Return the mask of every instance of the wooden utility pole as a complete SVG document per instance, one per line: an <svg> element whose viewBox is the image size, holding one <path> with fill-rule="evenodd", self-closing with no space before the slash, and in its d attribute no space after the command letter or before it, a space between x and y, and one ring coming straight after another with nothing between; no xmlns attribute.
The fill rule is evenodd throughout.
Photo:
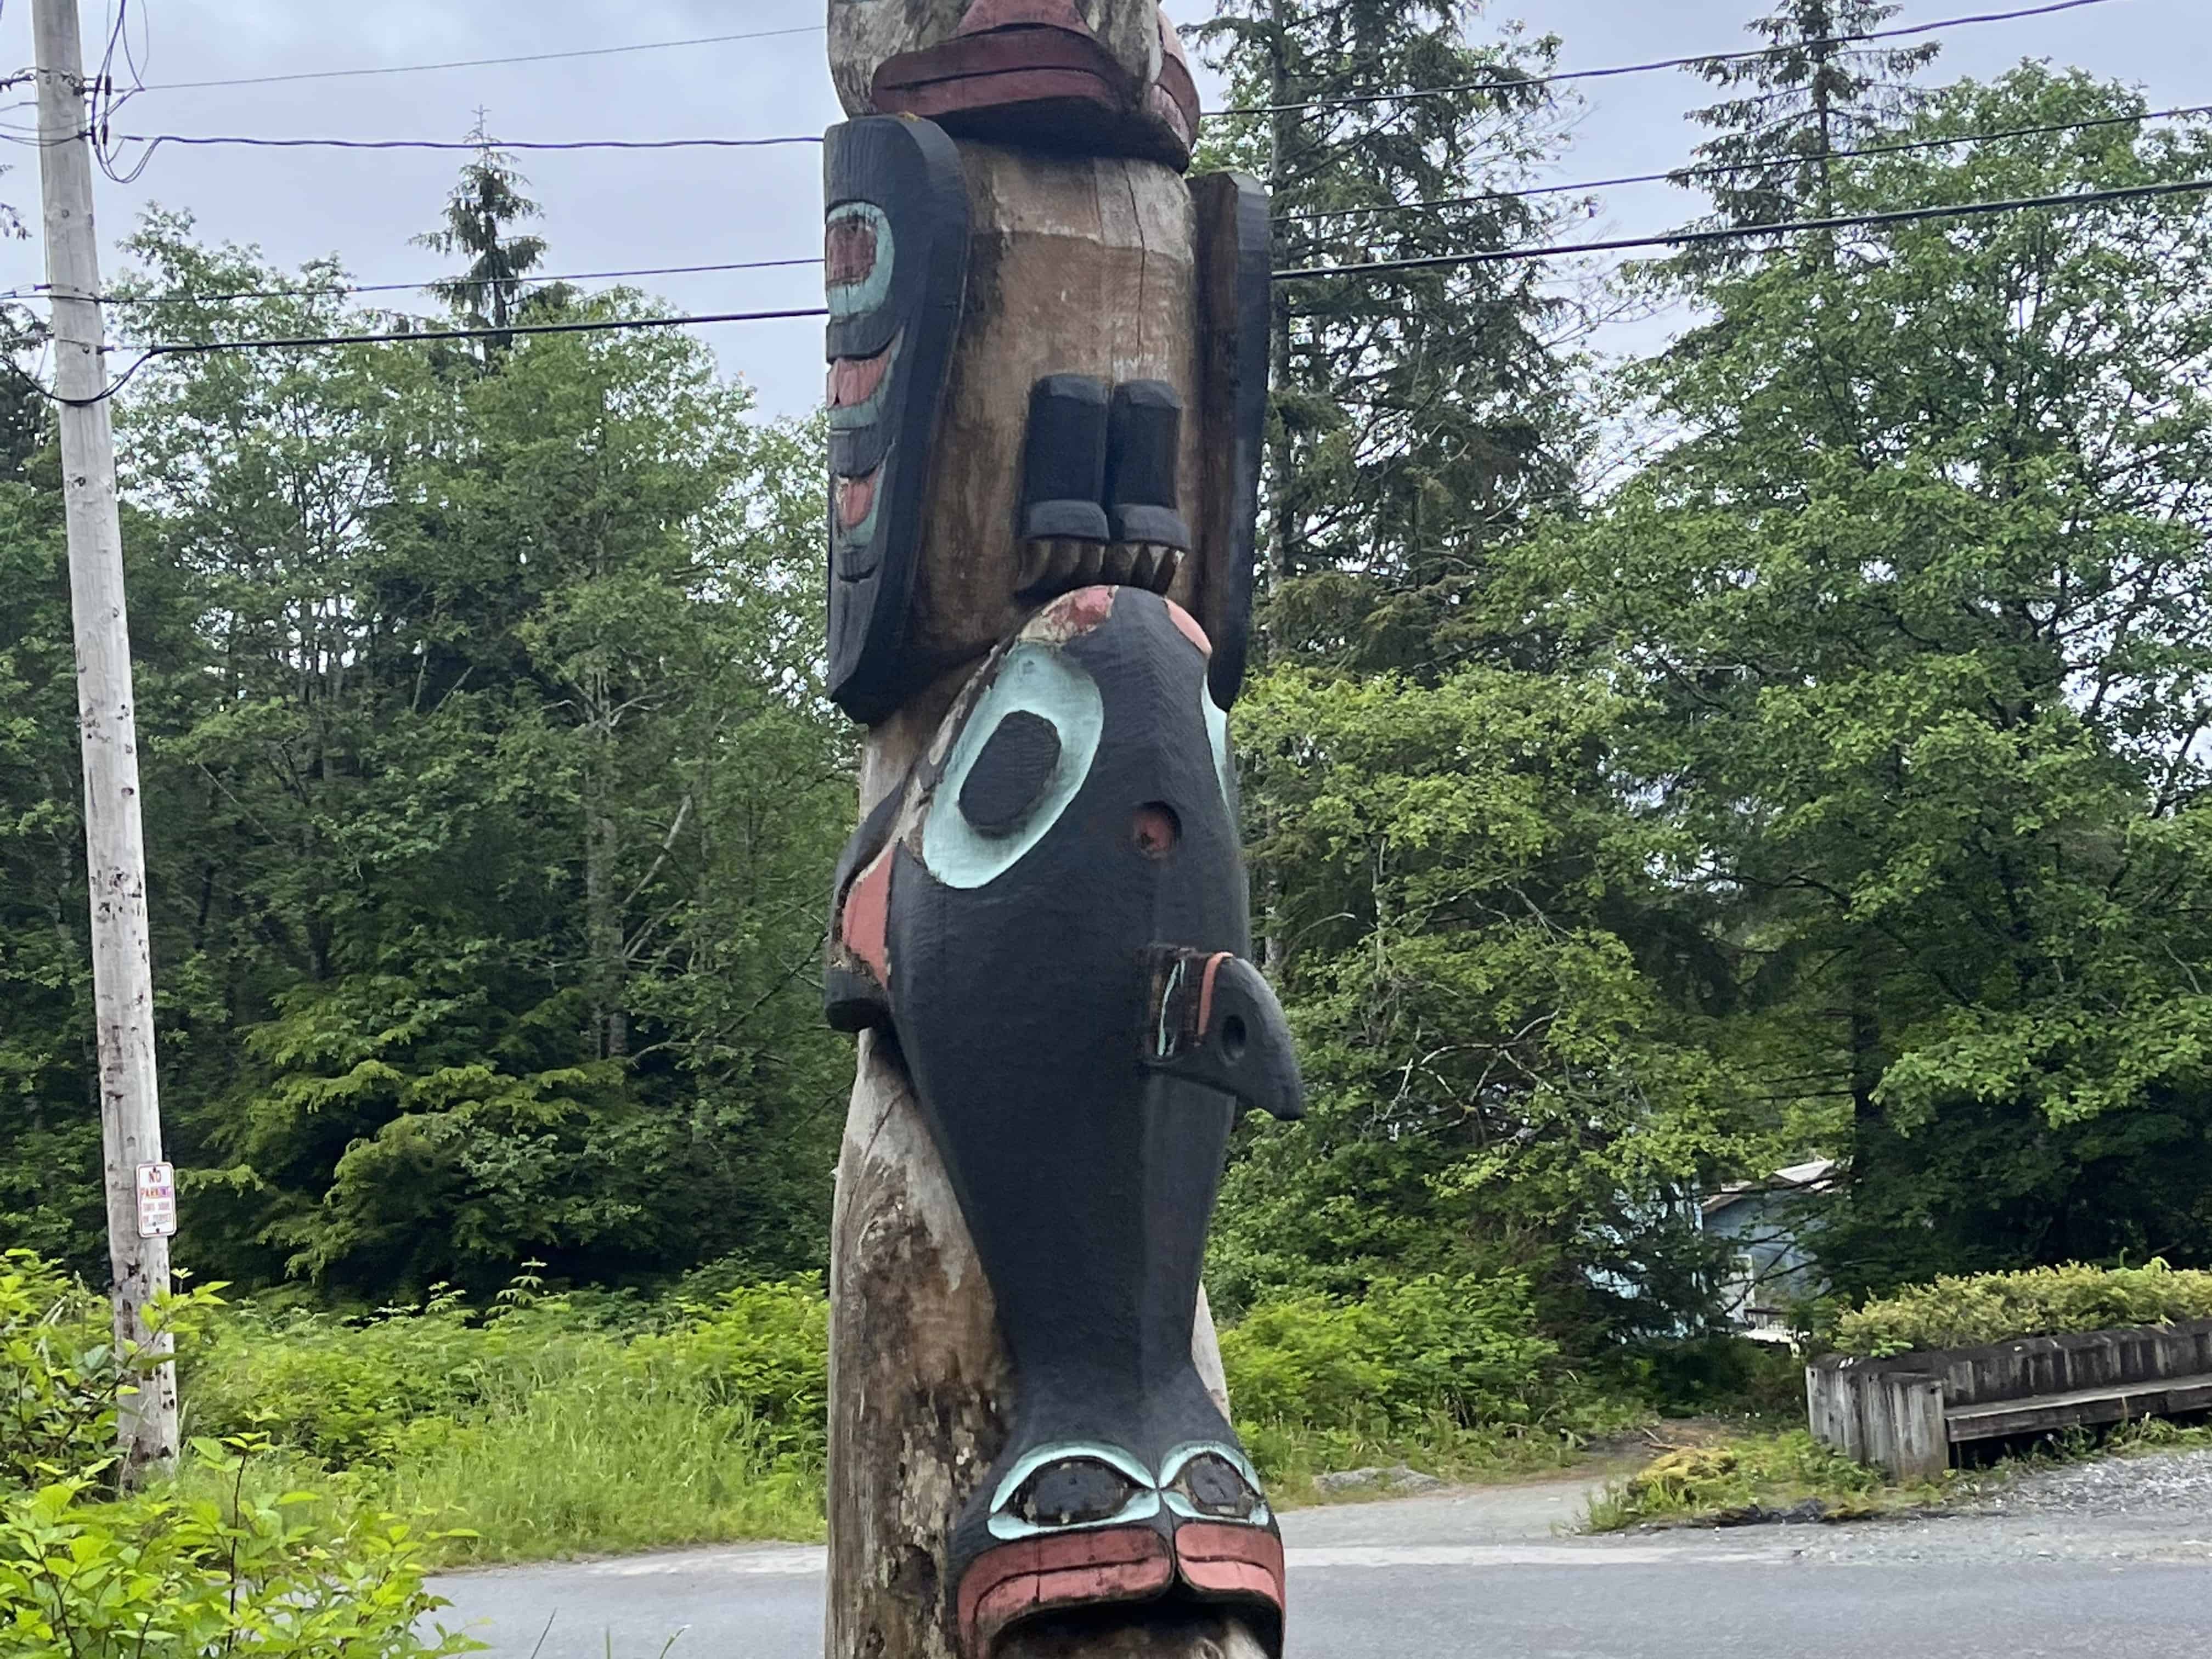
<svg viewBox="0 0 2212 1659"><path fill-rule="evenodd" d="M100 1086L116 1338L161 1362L145 1368L118 1406L122 1481L127 1488L175 1458L178 1400L167 1339L149 1329L146 1310L171 1284L167 1219L141 1212L141 1170L165 1182L156 1081L149 941L133 689L101 305L88 114L76 0L33 0L44 222L57 385L83 767Z"/></svg>

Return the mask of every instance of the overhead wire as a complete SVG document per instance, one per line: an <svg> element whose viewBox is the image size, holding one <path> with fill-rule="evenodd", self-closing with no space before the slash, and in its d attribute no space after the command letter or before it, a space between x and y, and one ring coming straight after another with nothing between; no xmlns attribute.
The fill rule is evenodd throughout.
<svg viewBox="0 0 2212 1659"><path fill-rule="evenodd" d="M1205 112L1211 117L1255 115L1422 100L1475 90L1528 89L1580 81L1619 77L1717 63L1750 61L1823 46L1845 45L1923 35L1954 28L2026 19L2110 3L2115 0L2045 0L2045 3L1790 44L1529 76L1510 76L1397 91L1223 108ZM479 147L468 141L329 138L152 133L116 135L113 143L146 146L127 177L136 179L161 146L457 151ZM820 144L820 135L783 135L761 137L641 140L502 141L500 148L536 152L763 148ZM763 38L779 33L814 32L811 25L806 29L782 30L495 59L457 60L450 64L372 66L349 71L318 71L299 76L249 77L235 81L172 83L136 90L175 89L187 86L259 84L261 81L380 73L513 62L526 62Z"/></svg>
<svg viewBox="0 0 2212 1659"><path fill-rule="evenodd" d="M145 348L102 392L83 398L64 397L33 382L33 388L49 401L70 406L88 406L112 399L147 365L163 357L247 350L323 349L359 344L422 343L520 336L570 335L627 331L647 331L686 326L823 318L830 315L826 307L757 312L690 314L667 317L592 319L544 324L517 324L501 326L413 329L323 336L268 337L235 341L164 343Z"/></svg>
<svg viewBox="0 0 2212 1659"><path fill-rule="evenodd" d="M234 77L152 83L142 88L149 93L229 88L532 64L714 46L825 32L825 24L814 24L707 36L516 55L404 64L375 65Z"/></svg>
<svg viewBox="0 0 2212 1659"><path fill-rule="evenodd" d="M1771 58L1786 52L1917 36L1954 28L2027 19L2107 3L2114 0L2046 0L2046 3L2013 9L1951 17L1914 25L1825 37L1817 40L1719 53L1707 53L1588 70L1559 71L1539 76L1500 75L1480 80L1393 92L1346 95L1232 107L1206 112L1209 116L1240 116L1297 112L1308 110L1359 106L1447 96L1471 91L1525 90L1559 84Z"/></svg>
<svg viewBox="0 0 2212 1659"><path fill-rule="evenodd" d="M1916 153L1971 143L1989 143L2211 114L2210 104L1962 134L1924 140L1832 150L1819 155L1731 163L1695 164L1666 172L1520 188L1404 203L1313 210L1273 216L1275 222L1298 222L1316 219L1435 210L1487 202L1561 194L1579 194L1653 183L1686 184L1692 179L1828 161Z"/></svg>
<svg viewBox="0 0 2212 1659"><path fill-rule="evenodd" d="M2075 207L2212 191L2212 177L2183 181L1783 221L1767 224L1683 230L1659 234L1569 244L1553 244L1278 270L1271 273L1273 281L1286 282L1496 264L1646 248L1680 247L1801 232L1875 228L1933 220L1975 218L2010 212Z"/></svg>
<svg viewBox="0 0 2212 1659"><path fill-rule="evenodd" d="M1275 216L1278 222L1425 211L1484 202L1561 194L1580 194L1640 184L1684 181L1789 164L1757 161L1688 167L1662 173L1498 191L1414 203L1320 210ZM134 295L111 294L98 296L106 304L143 306L203 304L278 299L335 297L489 285L508 278L429 278L422 280L278 287L222 292ZM1822 160L1857 159L2130 125L2212 113L2210 104L1982 131L1832 152ZM528 275L522 281L534 284L737 272L819 265L823 256L815 254L789 258ZM0 293L0 299L27 299L45 291L46 284Z"/></svg>
<svg viewBox="0 0 2212 1659"><path fill-rule="evenodd" d="M526 287L598 280L619 280L639 277L724 273L820 265L823 257L818 254L782 258L540 274L528 273L517 276L470 278L431 277L417 281L287 287L222 292L134 295L111 294L98 296L102 304L140 306L200 304L279 299L340 297L367 294L477 288L513 282ZM28 290L15 290L0 297L21 299L45 291L46 285L41 283Z"/></svg>
<svg viewBox="0 0 2212 1659"><path fill-rule="evenodd" d="M1644 237L1495 250L1327 267L1297 268L1270 273L1273 282L1291 282L1530 260L1650 247L1675 247L1796 233L1871 228L1946 219L1958 220L2028 210L2055 210L2212 191L2212 177L2182 181L1796 220L1776 224L1680 231ZM611 319L493 327L410 329L335 335L161 343L146 348L106 389L88 399L66 398L32 382L48 400L80 406L111 399L145 366L162 357L233 351L331 348L360 344L422 343L468 339L591 333L747 322L820 319L830 314L825 307L753 312L692 314L661 318Z"/></svg>

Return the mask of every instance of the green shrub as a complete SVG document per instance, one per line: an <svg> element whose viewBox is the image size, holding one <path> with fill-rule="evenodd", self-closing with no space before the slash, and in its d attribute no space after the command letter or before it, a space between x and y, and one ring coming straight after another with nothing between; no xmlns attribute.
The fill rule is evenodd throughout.
<svg viewBox="0 0 2212 1659"><path fill-rule="evenodd" d="M1915 1350L1979 1346L2026 1336L2077 1333L2212 1317L2212 1272L2173 1269L2155 1260L2138 1268L2098 1268L2075 1264L2007 1273L1938 1278L1930 1284L1906 1288L1840 1316L1832 1339L1841 1352L1878 1358Z"/></svg>
<svg viewBox="0 0 2212 1659"><path fill-rule="evenodd" d="M827 1303L814 1280L744 1285L647 1309L544 1296L525 1278L486 1310L471 1310L449 1293L366 1319L246 1309L219 1324L184 1379L195 1425L215 1433L263 1432L313 1472L340 1471L375 1502L467 1531L442 1554L476 1559L532 1559L568 1552L820 1534L826 1446ZM609 1313L629 1322L625 1329L601 1322Z"/></svg>
<svg viewBox="0 0 2212 1659"><path fill-rule="evenodd" d="M1528 1424L1558 1392L1552 1376L1559 1349L1535 1331L1535 1313L1526 1281L1511 1278L1428 1278L1378 1285L1356 1303L1318 1295L1260 1305L1220 1338L1231 1399L1240 1419L1333 1429L1446 1416L1462 1426Z"/></svg>
<svg viewBox="0 0 2212 1659"><path fill-rule="evenodd" d="M306 1492L248 1498L248 1462L266 1446L259 1437L193 1443L176 1480L118 1502L105 1483L116 1458L116 1413L142 1359L111 1339L106 1305L49 1264L19 1250L0 1257L0 1659L411 1659L467 1651L479 1644L441 1634L434 1646L416 1638L416 1623L442 1604L422 1589L425 1539L388 1515L356 1510ZM218 1302L212 1287L164 1301L156 1322L173 1334L190 1339Z"/></svg>
<svg viewBox="0 0 2212 1659"><path fill-rule="evenodd" d="M1786 1345L1756 1342L1741 1336L1719 1335L1642 1345L1620 1353L1607 1369L1607 1379L1667 1416L1723 1413L1765 1416L1802 1415L1804 1408L1804 1369L1797 1352Z"/></svg>
<svg viewBox="0 0 2212 1659"><path fill-rule="evenodd" d="M241 1477L250 1444L226 1448L196 1446L188 1454L231 1486L228 1502L149 1496L118 1502L99 1500L86 1480L68 1479L9 1498L0 1508L0 1659L210 1659L238 1655L271 1659L422 1659L477 1650L483 1645L441 1629L434 1643L416 1635L417 1625L446 1603L423 1589L425 1540L388 1515L356 1513L336 1529L298 1515L309 1496L292 1493L267 1503L246 1498Z"/></svg>

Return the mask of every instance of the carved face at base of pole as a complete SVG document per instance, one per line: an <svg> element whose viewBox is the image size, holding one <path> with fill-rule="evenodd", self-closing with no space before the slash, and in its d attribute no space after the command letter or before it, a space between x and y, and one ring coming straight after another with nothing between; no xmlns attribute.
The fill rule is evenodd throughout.
<svg viewBox="0 0 2212 1659"><path fill-rule="evenodd" d="M1090 153L1142 156L1181 168L1188 163L1200 119L1196 90L1176 32L1156 0L829 0L831 72L848 114L904 114L936 121L953 134Z"/></svg>
<svg viewBox="0 0 2212 1659"><path fill-rule="evenodd" d="M861 829L840 869L829 981L833 1024L887 1027L896 1038L994 1291L1014 1376L1007 1447L966 1499L945 1573L967 1653L985 1659L1003 1630L1059 1609L1176 1596L1240 1603L1279 1636L1284 1580L1280 1538L1256 1475L1192 1363L1192 1330L1205 1243L1233 1120L1247 1108L1296 1117L1304 1098L1288 1029L1275 998L1253 967L1225 720L1206 689L1210 645L1196 622L1167 599L1135 587L1089 586L1048 603L981 667L908 781Z"/></svg>

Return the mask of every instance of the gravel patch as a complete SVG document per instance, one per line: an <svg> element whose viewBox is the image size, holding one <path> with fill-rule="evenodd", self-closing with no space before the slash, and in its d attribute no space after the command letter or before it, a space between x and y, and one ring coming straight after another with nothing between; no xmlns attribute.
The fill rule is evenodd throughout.
<svg viewBox="0 0 2212 1659"><path fill-rule="evenodd" d="M2105 1563L2166 1562L2212 1563L2212 1451L2199 1450L2109 1458L2039 1470L1962 1498L1948 1510L1846 1523L1811 1534L1792 1553L1808 1560L1874 1564L1918 1561L1994 1565L2050 1560Z"/></svg>

